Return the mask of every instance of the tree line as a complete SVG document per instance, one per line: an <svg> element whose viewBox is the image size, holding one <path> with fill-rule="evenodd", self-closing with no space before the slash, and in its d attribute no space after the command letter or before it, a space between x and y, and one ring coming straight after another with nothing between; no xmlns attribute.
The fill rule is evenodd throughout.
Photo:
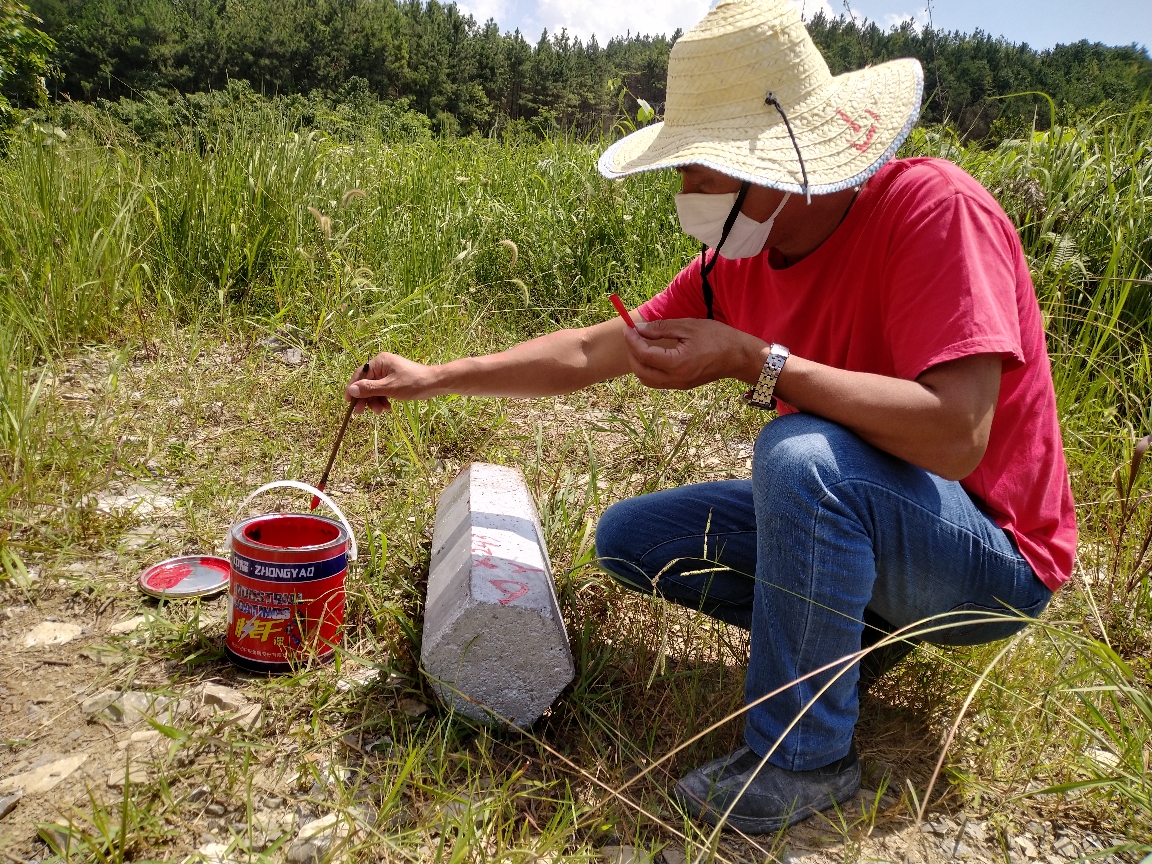
<svg viewBox="0 0 1152 864"><path fill-rule="evenodd" d="M321 93L337 97L353 78L381 101L402 100L430 119L432 130L442 134L492 134L502 123L520 121L588 130L630 110L642 99L658 107L663 103L669 51L681 33L580 40L565 32L541 34L533 43L520 31L503 32L496 21L481 22L438 0L30 0L43 32L55 42L55 72L47 81L50 92L75 101L141 99L150 92L189 93L225 90L231 82L246 81L255 92L270 95ZM1152 85L1152 62L1146 49L1081 42L1040 51L981 32L966 34L902 26L886 30L871 22L817 16L808 28L834 74L901 56L916 56L925 67L925 122L950 122L971 138L1004 133L1034 120L1044 127L1050 114L1045 93L1061 113L1082 114L1110 105L1122 110L1146 97Z"/></svg>

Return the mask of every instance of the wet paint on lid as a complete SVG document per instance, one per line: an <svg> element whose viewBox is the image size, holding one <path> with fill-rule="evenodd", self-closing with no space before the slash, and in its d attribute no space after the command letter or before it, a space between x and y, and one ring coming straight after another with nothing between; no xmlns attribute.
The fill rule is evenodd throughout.
<svg viewBox="0 0 1152 864"><path fill-rule="evenodd" d="M185 556L167 560L151 566L139 577L138 583L142 592L151 596L167 599L176 599L213 596L227 589L230 575L230 563L226 559L212 556Z"/></svg>

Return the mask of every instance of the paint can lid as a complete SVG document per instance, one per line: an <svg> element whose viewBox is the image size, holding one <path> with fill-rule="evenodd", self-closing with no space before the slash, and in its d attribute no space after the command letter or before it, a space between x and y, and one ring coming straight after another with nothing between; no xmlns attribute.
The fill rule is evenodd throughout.
<svg viewBox="0 0 1152 864"><path fill-rule="evenodd" d="M182 556L157 563L146 569L138 579L139 588L144 594L163 599L178 599L215 596L228 588L230 574L230 562L223 558L212 556Z"/></svg>

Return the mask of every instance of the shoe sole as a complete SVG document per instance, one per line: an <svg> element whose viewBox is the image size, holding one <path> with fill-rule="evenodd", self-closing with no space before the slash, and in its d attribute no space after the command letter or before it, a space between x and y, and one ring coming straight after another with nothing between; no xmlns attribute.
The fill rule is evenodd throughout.
<svg viewBox="0 0 1152 864"><path fill-rule="evenodd" d="M751 835L773 833L802 821L818 813L843 803L853 797L861 785L861 775L857 773L855 782L840 792L831 792L829 804L819 807L807 806L793 812L787 817L759 818L730 814L722 826L722 830L735 831ZM707 805L700 802L678 783L674 789L674 795L678 802L695 818L701 819L714 826L718 824L722 814Z"/></svg>

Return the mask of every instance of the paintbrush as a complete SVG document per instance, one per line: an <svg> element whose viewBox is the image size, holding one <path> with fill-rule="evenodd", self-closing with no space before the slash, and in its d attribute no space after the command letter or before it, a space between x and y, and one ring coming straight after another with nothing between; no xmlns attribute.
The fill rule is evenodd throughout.
<svg viewBox="0 0 1152 864"><path fill-rule="evenodd" d="M325 470L316 488L320 491L324 491L336 457L341 445L353 412L359 400L354 399L350 401L335 439ZM310 510L315 510L320 504L320 498L314 495L311 501ZM362 375L367 376L369 370L369 364L365 363Z"/></svg>

